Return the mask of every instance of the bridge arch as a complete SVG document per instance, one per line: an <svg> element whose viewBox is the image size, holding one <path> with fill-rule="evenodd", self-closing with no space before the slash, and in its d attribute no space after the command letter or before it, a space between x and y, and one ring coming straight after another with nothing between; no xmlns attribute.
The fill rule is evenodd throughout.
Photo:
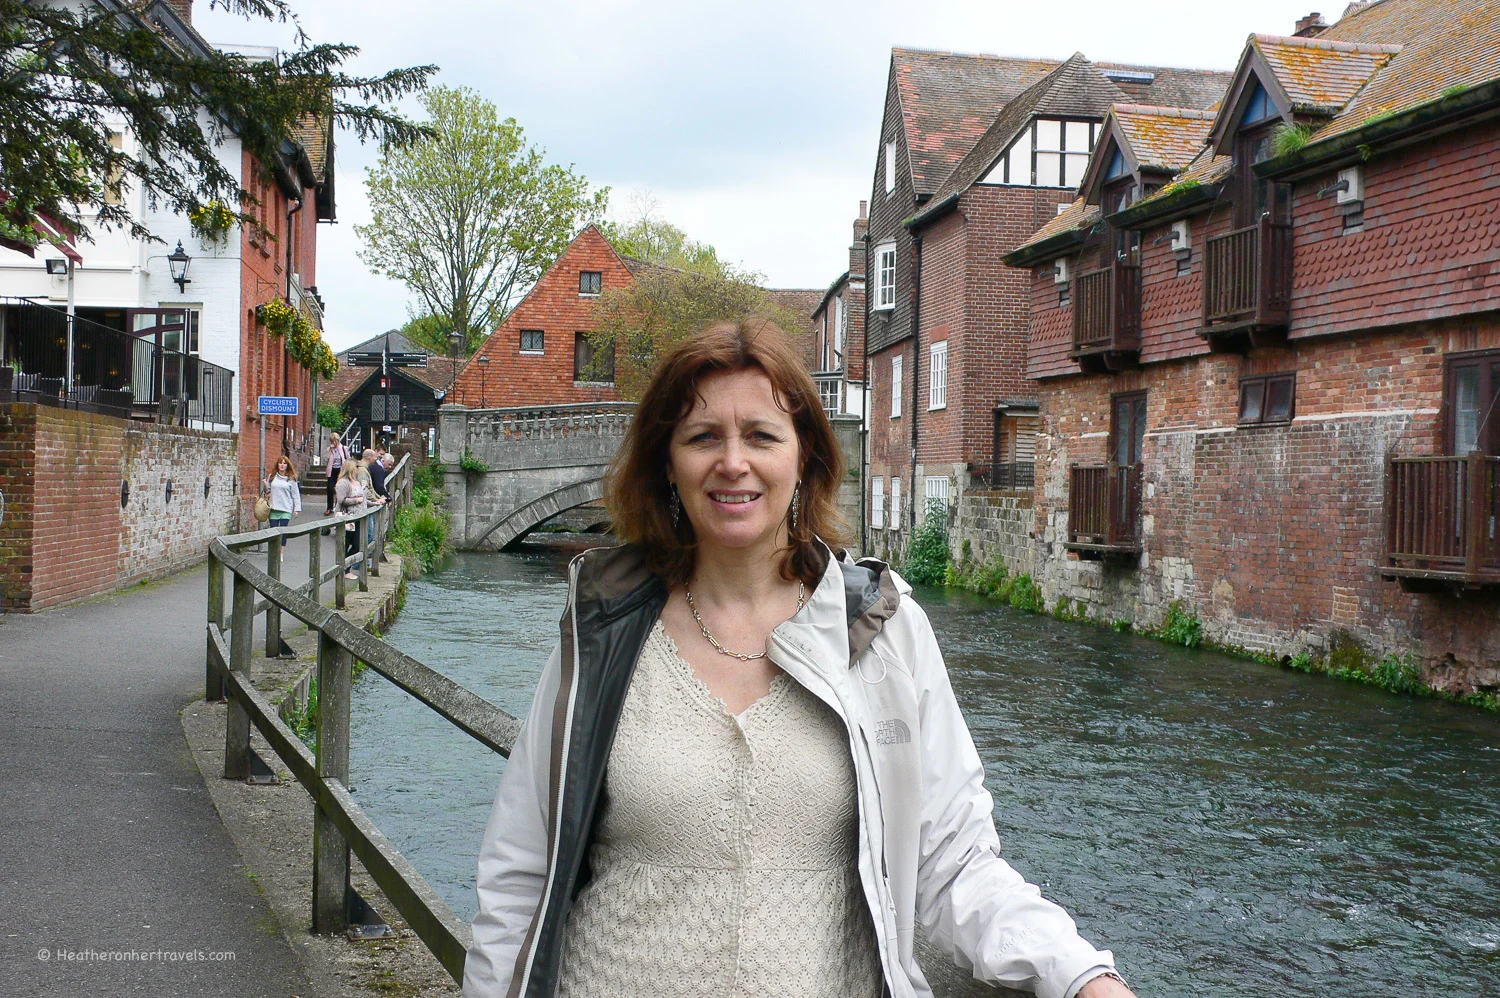
<svg viewBox="0 0 1500 998"><path fill-rule="evenodd" d="M548 519L564 511L603 498L603 475L558 487L498 517L486 526L468 546L472 549L484 548L502 550L520 540Z"/></svg>

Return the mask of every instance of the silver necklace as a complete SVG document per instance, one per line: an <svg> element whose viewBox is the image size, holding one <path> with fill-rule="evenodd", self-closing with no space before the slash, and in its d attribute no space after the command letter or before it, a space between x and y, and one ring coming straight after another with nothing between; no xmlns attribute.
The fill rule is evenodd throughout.
<svg viewBox="0 0 1500 998"><path fill-rule="evenodd" d="M741 661L750 661L765 658L768 654L765 650L754 654L734 652L724 647L712 634L696 607L691 591L684 586L685 595L688 606L704 637L717 652ZM805 583L799 582L799 590L797 602L798 612L802 609L806 601Z"/></svg>

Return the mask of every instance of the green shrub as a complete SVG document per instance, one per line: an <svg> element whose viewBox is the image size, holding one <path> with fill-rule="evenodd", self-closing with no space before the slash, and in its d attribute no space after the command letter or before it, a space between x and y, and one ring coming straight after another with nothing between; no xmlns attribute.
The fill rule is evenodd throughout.
<svg viewBox="0 0 1500 998"><path fill-rule="evenodd" d="M1155 633L1158 638L1173 644L1178 644L1188 648L1196 648L1202 643L1202 631L1200 621L1190 613L1184 610L1176 601L1169 605L1165 620Z"/></svg>
<svg viewBox="0 0 1500 998"><path fill-rule="evenodd" d="M1290 124L1282 123L1276 130L1272 137L1272 148L1273 156L1279 157L1299 150L1305 146L1311 138L1314 130L1309 124Z"/></svg>
<svg viewBox="0 0 1500 998"><path fill-rule="evenodd" d="M320 426L341 432L350 420L344 410L331 403L323 402L318 405L317 412L317 421Z"/></svg>
<svg viewBox="0 0 1500 998"><path fill-rule="evenodd" d="M944 584L947 580L951 559L948 545L946 504L940 499L933 499L928 502L925 516L912 532L907 548L903 574L914 583L930 585Z"/></svg>
<svg viewBox="0 0 1500 998"><path fill-rule="evenodd" d="M408 505L398 510L388 536L388 544L391 550L423 572L431 572L448 550L448 522L445 511L441 507Z"/></svg>
<svg viewBox="0 0 1500 998"><path fill-rule="evenodd" d="M287 720L288 726L304 744L316 751L318 713L319 709L317 677L315 673L310 679L307 702L303 708L290 711Z"/></svg>
<svg viewBox="0 0 1500 998"><path fill-rule="evenodd" d="M485 463L466 449L460 458L459 467L467 474L473 475L486 473L489 469Z"/></svg>
<svg viewBox="0 0 1500 998"><path fill-rule="evenodd" d="M1371 683L1390 692L1411 695L1419 695L1427 692L1429 688L1423 680L1421 669L1409 655L1398 657L1392 654L1388 654L1370 671Z"/></svg>
<svg viewBox="0 0 1500 998"><path fill-rule="evenodd" d="M1122 618L1112 620L1110 624L1111 629L1117 633L1130 633L1133 629L1132 621Z"/></svg>
<svg viewBox="0 0 1500 998"><path fill-rule="evenodd" d="M1029 573L1024 573L1013 579L1009 588L1008 601L1012 607L1026 613L1041 613L1045 608L1041 587L1033 581Z"/></svg>

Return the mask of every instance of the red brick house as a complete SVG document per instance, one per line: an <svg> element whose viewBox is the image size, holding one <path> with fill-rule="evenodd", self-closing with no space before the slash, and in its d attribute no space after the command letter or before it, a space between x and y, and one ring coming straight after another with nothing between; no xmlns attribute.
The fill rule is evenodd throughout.
<svg viewBox="0 0 1500 998"><path fill-rule="evenodd" d="M868 218L867 202L859 204L859 214L853 225L852 239L848 251L849 269L833 281L812 312L812 357L810 365L828 414L863 416L865 397L864 372L865 277L864 268L866 254L865 241Z"/></svg>
<svg viewBox="0 0 1500 998"><path fill-rule="evenodd" d="M879 548L900 541L882 532L912 525L928 497L955 504L966 489L1029 484L1038 395L1025 370L1030 281L1002 266L1001 256L1018 246L1071 201L1111 103L1139 99L1205 108L1221 98L1227 73L1093 63L1079 53L1062 62L894 49L870 209L866 266L869 415L868 547Z"/></svg>
<svg viewBox="0 0 1500 998"><path fill-rule="evenodd" d="M1371 655L1410 653L1436 686L1465 690L1500 685L1500 416L1500 46L1500 10L1480 0L1384 0L1354 8L1332 28L1307 18L1293 37L1252 36L1215 117L1116 106L1088 169L1079 201L1006 260L1032 271L1031 375L1037 379L1042 428L1034 499L1039 573L1048 602L1077 601L1093 616L1157 624L1174 601L1199 618L1212 641L1279 655L1314 653L1351 639Z"/></svg>

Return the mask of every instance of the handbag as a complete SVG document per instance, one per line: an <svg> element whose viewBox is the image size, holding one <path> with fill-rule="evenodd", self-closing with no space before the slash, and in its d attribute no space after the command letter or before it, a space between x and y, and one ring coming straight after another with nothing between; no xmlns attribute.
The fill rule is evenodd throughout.
<svg viewBox="0 0 1500 998"><path fill-rule="evenodd" d="M254 506L253 514L255 519L260 522L265 522L269 520L271 511L269 503L264 497L257 497Z"/></svg>

